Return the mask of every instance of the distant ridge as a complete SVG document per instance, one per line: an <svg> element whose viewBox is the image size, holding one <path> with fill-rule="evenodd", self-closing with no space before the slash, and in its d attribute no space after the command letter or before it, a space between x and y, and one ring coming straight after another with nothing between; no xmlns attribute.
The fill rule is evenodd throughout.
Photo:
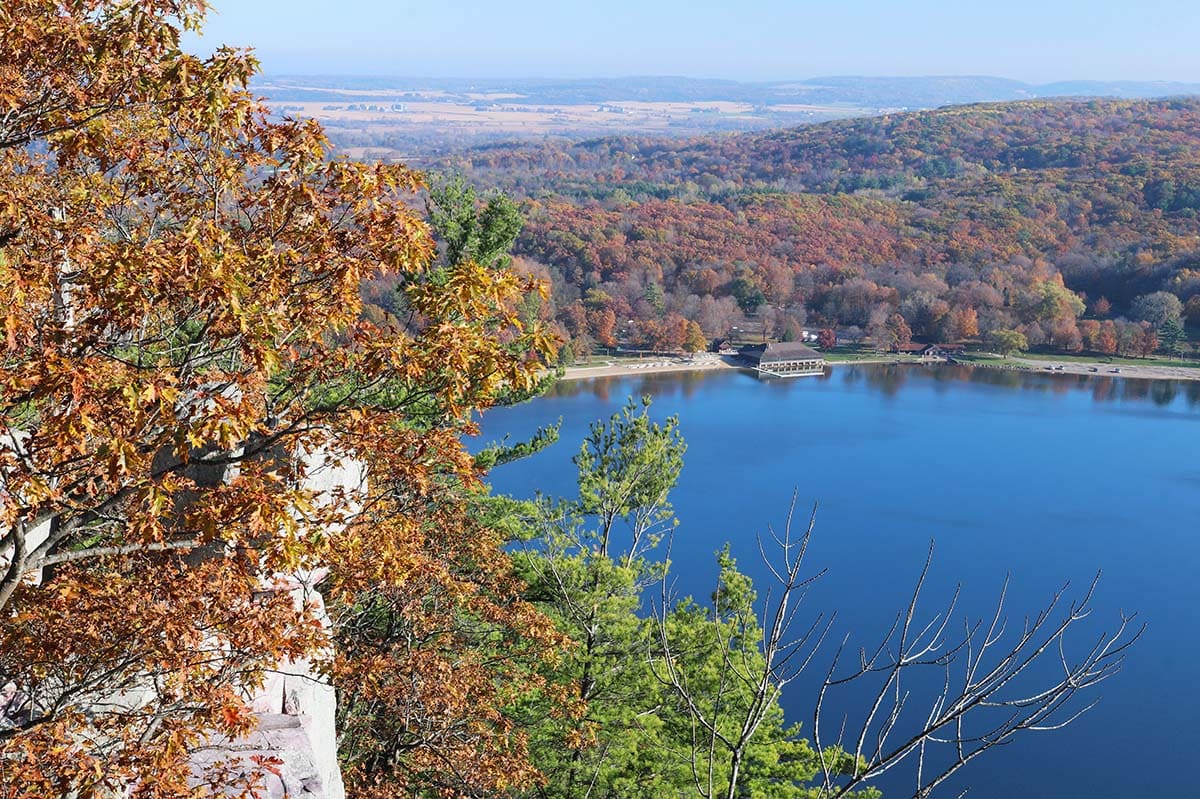
<svg viewBox="0 0 1200 799"><path fill-rule="evenodd" d="M1146 98L1200 94L1200 84L1165 81L1151 81L1147 82L1129 81L1066 81L1046 84L1037 87L1040 97L1069 95L1078 96L1098 96L1120 98Z"/></svg>
<svg viewBox="0 0 1200 799"><path fill-rule="evenodd" d="M253 88L273 101L390 101L409 92L436 91L454 94L503 92L518 96L505 100L512 104L549 105L630 101L659 102L732 101L766 106L794 104L842 105L865 109L933 108L948 105L1068 96L1091 96L1133 99L1200 94L1200 84L1166 81L1107 81L1081 80L1034 84L992 76L936 76L902 77L827 76L788 81L756 82L665 76L581 79L479 79L412 77L315 76L278 75L261 77Z"/></svg>

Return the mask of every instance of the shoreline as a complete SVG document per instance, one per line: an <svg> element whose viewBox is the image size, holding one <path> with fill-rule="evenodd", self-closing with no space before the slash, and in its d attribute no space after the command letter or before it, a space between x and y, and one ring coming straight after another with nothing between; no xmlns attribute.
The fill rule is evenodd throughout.
<svg viewBox="0 0 1200 799"><path fill-rule="evenodd" d="M690 360L666 358L648 359L643 362L615 362L609 361L600 365L591 365L567 367L559 381L581 380L602 377L615 377L678 372L696 372L746 368L737 364L733 357L707 354Z"/></svg>
<svg viewBox="0 0 1200 799"><path fill-rule="evenodd" d="M1067 361L1051 359L1034 359L1026 357L1016 356L1009 358L1007 363L968 362L963 365L1049 374L1152 380L1200 380L1200 367L1188 367L1157 365L1152 362L1141 364L1117 364L1100 361Z"/></svg>
<svg viewBox="0 0 1200 799"><path fill-rule="evenodd" d="M1092 362L1031 359L1013 355L1008 360L958 362L963 366L1047 374L1153 380L1200 380L1200 367L1161 366L1149 362L1145 364L1114 364L1097 361ZM665 358L649 359L643 362L605 362L601 364L567 367L560 381L569 381L602 378L686 372L704 372L746 369L753 369L738 362L735 357L706 354L691 360ZM898 356L883 355L853 360L826 361L827 366L895 364L906 365L924 365L945 363L941 361L924 361Z"/></svg>

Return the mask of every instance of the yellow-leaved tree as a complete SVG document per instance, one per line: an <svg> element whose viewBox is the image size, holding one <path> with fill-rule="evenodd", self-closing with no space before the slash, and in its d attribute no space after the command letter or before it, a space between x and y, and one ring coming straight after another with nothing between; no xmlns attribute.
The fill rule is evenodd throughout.
<svg viewBox="0 0 1200 799"><path fill-rule="evenodd" d="M383 667L407 676L373 698L371 685L354 686L359 697L408 712L406 749L349 775L353 786L378 793L417 792L423 769L448 757L472 764L450 790L487 790L514 780L535 780L519 736L509 734L500 687L517 661L497 662L474 644L506 637L521 641L529 658L550 657L561 638L519 595L495 536L471 521L456 498L478 478L459 440L497 391L531 386L552 343L542 330L521 325L515 303L540 287L496 264L435 262L435 242L415 203L422 178L402 166L367 165L331 158L318 124L273 117L245 88L257 65L248 53L223 48L205 60L180 52L181 31L202 23L203 0L14 0L0 4L0 296L0 675L6 707L0 737L0 796L127 795L169 797L253 789L253 778L233 786L219 765L195 774L191 753L215 735L239 736L255 725L246 701L274 663L327 651L330 630L277 586L281 577L328 565L330 601L359 611L379 602L406 631L407 647L339 651L325 660L336 681ZM363 319L360 284L383 273L398 283L407 318L376 323ZM340 469L365 476L361 489L316 487L315 472ZM362 622L362 612L332 615Z"/></svg>

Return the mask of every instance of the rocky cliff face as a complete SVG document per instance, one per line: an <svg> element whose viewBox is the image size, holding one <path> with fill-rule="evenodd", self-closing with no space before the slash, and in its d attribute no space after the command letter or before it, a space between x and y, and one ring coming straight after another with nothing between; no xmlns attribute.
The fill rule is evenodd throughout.
<svg viewBox="0 0 1200 799"><path fill-rule="evenodd" d="M270 674L261 691L251 701L259 722L258 729L245 739L213 741L194 758L197 769L220 760L238 762L248 775L262 770L254 758L272 758L280 762L263 772L265 795L272 799L345 799L345 789L337 758L336 699L334 690L316 671L310 660L282 664ZM366 475L361 464L353 462L325 463L319 454L304 455L308 486L319 497L342 491L361 496L366 489ZM328 622L322 597L313 587L325 576L323 570L297 575L279 575L277 587L290 592L297 607L316 605L319 617Z"/></svg>
<svg viewBox="0 0 1200 799"><path fill-rule="evenodd" d="M337 758L336 699L334 690L315 670L310 660L282 664L270 674L261 691L251 701L259 722L258 729L247 738L235 740L214 740L193 758L198 770L217 761L238 762L246 775L263 771L265 797L276 799L345 799L345 789ZM366 490L367 480L362 464L350 461L327 463L321 453L302 454L306 469L306 484L318 498L340 492L361 497ZM278 575L276 588L290 591L297 607L316 605L319 617L328 622L322 597L314 588L324 575L322 570L296 575ZM273 759L279 763L265 770L256 762L256 758Z"/></svg>
<svg viewBox="0 0 1200 799"><path fill-rule="evenodd" d="M262 691L252 702L258 720L258 729L246 738L234 740L215 740L195 754L193 761L198 771L218 761L235 762L243 775L261 774L263 778L263 796L273 799L345 799L345 790L338 762L335 723L336 704L333 688L321 679L307 661L282 665L270 676ZM272 764L266 769L259 763Z"/></svg>
<svg viewBox="0 0 1200 799"><path fill-rule="evenodd" d="M310 660L280 663L249 703L258 720L257 730L242 739L212 739L191 756L197 779L210 765L220 762L232 766L232 775L245 777L260 776L264 790L261 795L270 799L345 799L345 789L337 757L336 700L334 689L321 677ZM306 469L306 483L318 501L337 492L360 497L366 489L366 477L361 463L349 462L328 463L319 453L302 455ZM329 624L323 600L315 585L324 577L324 570L293 575L276 575L267 589L289 591L298 608L316 606L317 616ZM30 712L29 699L22 686L11 683L0 687L0 728L8 727L9 715ZM151 700L151 691L141 691L135 686L103 699L108 704L119 703L133 709ZM28 548L37 548L47 539L52 524L48 521L27 533ZM0 551L0 569L6 567L12 555L12 550ZM43 580L41 570L28 572L24 578L35 583ZM226 480L231 476L223 472L206 481L212 485Z"/></svg>

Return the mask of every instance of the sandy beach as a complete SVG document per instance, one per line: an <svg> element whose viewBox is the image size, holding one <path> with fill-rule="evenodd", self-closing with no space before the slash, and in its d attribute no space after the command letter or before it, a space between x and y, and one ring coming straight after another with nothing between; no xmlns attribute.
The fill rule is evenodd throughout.
<svg viewBox="0 0 1200 799"><path fill-rule="evenodd" d="M635 362L625 361L617 362L600 360L593 364L582 366L568 367L560 380L573 380L613 376L624 376L659 373L704 371L741 368L734 357L706 353L698 355L694 358L661 358Z"/></svg>
<svg viewBox="0 0 1200 799"><path fill-rule="evenodd" d="M1151 362L1144 365L1114 364L1099 362L1055 361L1014 357L1009 359L1011 365L1005 366L1003 362L984 365L990 368L1017 368L1061 374L1164 380L1200 380L1200 367L1185 367L1156 365Z"/></svg>

